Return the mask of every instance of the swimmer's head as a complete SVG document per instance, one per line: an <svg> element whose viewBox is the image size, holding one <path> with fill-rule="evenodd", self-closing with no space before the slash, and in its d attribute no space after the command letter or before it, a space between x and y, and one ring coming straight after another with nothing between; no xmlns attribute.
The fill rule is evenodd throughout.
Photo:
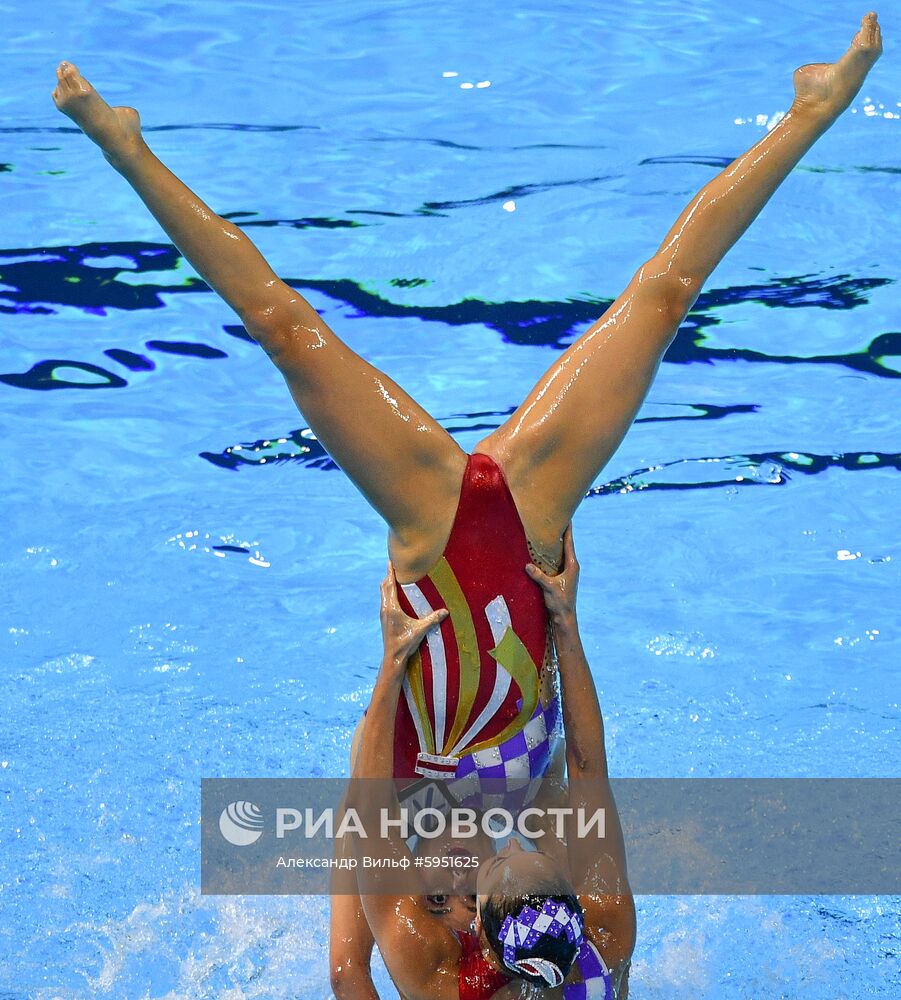
<svg viewBox="0 0 901 1000"><path fill-rule="evenodd" d="M566 978L578 954L584 931L584 914L573 889L559 864L548 855L537 852L524 852L514 840L479 871L477 929L485 938L503 970L536 985L547 987L560 985Z"/></svg>

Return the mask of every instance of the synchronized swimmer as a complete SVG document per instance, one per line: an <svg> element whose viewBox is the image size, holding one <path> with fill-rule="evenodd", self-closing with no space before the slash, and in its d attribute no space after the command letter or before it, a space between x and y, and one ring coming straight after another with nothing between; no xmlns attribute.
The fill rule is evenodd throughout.
<svg viewBox="0 0 901 1000"><path fill-rule="evenodd" d="M771 131L700 190L607 311L550 366L515 413L467 456L445 430L395 383L348 348L298 292L280 280L245 234L202 202L148 149L134 108L110 107L72 63L60 62L53 100L101 149L108 162L128 181L186 259L229 305L276 365L312 431L386 522L392 571L383 593L384 660L357 751L354 774L435 779L460 796L478 795L487 779L503 778L505 793L519 806L535 800L560 756L554 742L562 715L570 796L613 805L607 778L601 715L575 622L576 562L568 527L579 502L622 441L647 393L663 356L709 275L805 154L850 104L883 49L876 15L870 12L838 62L803 65L794 73L794 98L789 111ZM333 979L338 996L376 997L372 984L342 974L366 965L374 938L399 989L408 1000L522 997L537 987L549 998L625 997L636 926L620 836L602 859L580 856L577 844L557 856L508 848L479 871L477 935L455 934L414 897L336 897L333 908Z"/></svg>

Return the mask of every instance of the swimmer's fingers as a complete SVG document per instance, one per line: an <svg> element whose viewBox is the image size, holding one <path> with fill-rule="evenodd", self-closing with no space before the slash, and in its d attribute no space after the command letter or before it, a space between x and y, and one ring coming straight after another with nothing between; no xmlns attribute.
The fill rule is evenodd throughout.
<svg viewBox="0 0 901 1000"><path fill-rule="evenodd" d="M555 576L549 576L533 563L529 563L525 568L528 575L542 590L546 607L552 617L574 614L579 574L579 565L575 555L571 526L568 526L563 537L564 560L561 572Z"/></svg>
<svg viewBox="0 0 901 1000"><path fill-rule="evenodd" d="M381 585L383 592L393 587L396 582L396 577L394 568L390 558L387 562L386 571L386 575Z"/></svg>
<svg viewBox="0 0 901 1000"><path fill-rule="evenodd" d="M394 569L389 559L387 566L387 573L380 585L381 607L383 614L388 611L397 606L395 579Z"/></svg>
<svg viewBox="0 0 901 1000"><path fill-rule="evenodd" d="M554 589L553 579L543 572L539 567L532 563L528 563L525 568L527 573L533 581L537 583L545 593L552 593Z"/></svg>
<svg viewBox="0 0 901 1000"><path fill-rule="evenodd" d="M563 564L559 573L553 576L549 576L533 563L529 563L525 568L530 577L547 593L560 591L577 579L580 568L575 552L571 524L565 530L563 537Z"/></svg>
<svg viewBox="0 0 901 1000"><path fill-rule="evenodd" d="M406 615L399 603L397 596L396 580L392 564L389 560L387 567L387 574L380 586L380 617L383 635L386 644L393 643L395 639L406 627Z"/></svg>
<svg viewBox="0 0 901 1000"><path fill-rule="evenodd" d="M415 632L418 633L420 642L433 628L439 625L448 617L449 611L445 607L433 612L421 619L407 619L415 624Z"/></svg>
<svg viewBox="0 0 901 1000"><path fill-rule="evenodd" d="M446 608L439 609L424 618L409 617L405 612L398 599L398 588L395 571L390 559L387 564L387 574L380 585L382 613L391 613L401 622L408 627L421 631L423 635L446 618L449 612Z"/></svg>
<svg viewBox="0 0 901 1000"><path fill-rule="evenodd" d="M406 663L419 647L432 629L437 628L448 615L447 609L439 609L421 619L411 618L401 611L386 631L385 636L386 652L390 654L396 665L406 667Z"/></svg>
<svg viewBox="0 0 901 1000"><path fill-rule="evenodd" d="M448 613L447 609L439 609L420 619L407 617L405 614L401 633L398 636L398 645L397 654L407 660L413 655L425 639L429 632L439 627L441 622L447 617Z"/></svg>
<svg viewBox="0 0 901 1000"><path fill-rule="evenodd" d="M557 615L567 611L570 607L571 603L568 597L568 590L564 573L551 577L546 574L534 564L530 563L525 568L528 575L541 588L546 609L551 616Z"/></svg>
<svg viewBox="0 0 901 1000"><path fill-rule="evenodd" d="M446 608L439 609L422 618L409 617L398 601L396 578L393 566L389 560L386 576L381 585L381 620L385 653L395 660L405 661L416 651L428 632L439 625L450 614Z"/></svg>
<svg viewBox="0 0 901 1000"><path fill-rule="evenodd" d="M564 561L563 572L573 571L578 572L579 566L575 551L573 538L572 525L570 522L565 531L563 537L563 545Z"/></svg>

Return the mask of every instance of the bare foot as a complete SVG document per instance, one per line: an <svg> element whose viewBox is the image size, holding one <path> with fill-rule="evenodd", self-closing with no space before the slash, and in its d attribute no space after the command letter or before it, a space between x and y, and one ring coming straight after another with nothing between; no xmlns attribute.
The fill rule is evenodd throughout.
<svg viewBox="0 0 901 1000"><path fill-rule="evenodd" d="M862 19L861 27L854 37L848 50L837 62L802 65L794 74L795 106L813 111L831 118L836 117L847 108L861 87L871 67L882 53L881 32L876 13L870 12Z"/></svg>
<svg viewBox="0 0 901 1000"><path fill-rule="evenodd" d="M115 166L137 151L143 143L138 112L133 108L121 106L110 107L87 80L82 76L75 65L67 62L61 62L57 70L58 83L52 94L56 107L75 122L101 149L108 160Z"/></svg>

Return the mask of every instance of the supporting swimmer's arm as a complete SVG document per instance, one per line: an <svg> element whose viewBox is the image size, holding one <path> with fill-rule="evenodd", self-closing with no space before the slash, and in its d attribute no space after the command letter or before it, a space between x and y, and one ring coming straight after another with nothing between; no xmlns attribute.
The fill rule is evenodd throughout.
<svg viewBox="0 0 901 1000"><path fill-rule="evenodd" d="M552 624L561 682L570 807L590 817L598 808L604 811L605 839L599 844L593 835L581 838L571 829L567 838L567 852L571 878L578 892L593 898L604 913L603 925L615 935L624 963L634 948L635 924L634 905L627 877L625 849L620 820L609 781L602 715L593 678L582 646L576 612L579 567L574 550L571 527L564 534L564 567L558 576L550 577L531 564L526 571L542 589Z"/></svg>
<svg viewBox="0 0 901 1000"><path fill-rule="evenodd" d="M365 716L358 755L353 774L354 779L383 779L387 781L393 779L393 738L397 706L402 690L407 661L387 654L382 659L373 693Z"/></svg>
<svg viewBox="0 0 901 1000"><path fill-rule="evenodd" d="M576 810L583 809L588 817L600 808L604 810L605 836L601 851L593 839L569 838L568 853L574 884L583 890L617 895L629 893L624 842L618 813L609 782L603 719L594 683L579 634L575 612L554 621L554 634L561 680L564 724L567 746L567 768L569 784L569 806Z"/></svg>
<svg viewBox="0 0 901 1000"><path fill-rule="evenodd" d="M359 895L347 891L356 881L355 872L334 869L332 873L332 894L330 911L330 937L329 952L331 984L336 1000L380 1000L371 975L371 958L374 941ZM353 856L347 838L342 838L338 843L335 858L338 863Z"/></svg>
<svg viewBox="0 0 901 1000"><path fill-rule="evenodd" d="M595 686L585 655L578 626L576 607L579 567L575 554L570 525L564 535L564 565L558 576L550 577L531 564L526 568L529 574L542 589L552 626L561 679L567 768L571 779L607 780L607 765L603 721Z"/></svg>
<svg viewBox="0 0 901 1000"><path fill-rule="evenodd" d="M383 657L372 698L366 714L347 803L356 809L366 830L375 822L377 829L381 809L397 813L399 806L393 786L393 752L396 712L409 660L428 632L448 615L444 608L421 620L408 618L397 601L394 573L389 563L389 573L382 585L381 617L384 645ZM361 879L360 890L365 916L395 984L404 996L458 1000L456 968L460 949L451 931L426 911L412 869L405 870L410 883L409 892L402 896L380 892L377 878L369 883ZM389 860L411 860L407 847L396 828L391 829L391 843L382 845L381 854L388 848ZM370 879L382 870L367 869ZM365 840L357 845L365 851Z"/></svg>
<svg viewBox="0 0 901 1000"><path fill-rule="evenodd" d="M336 840L335 860L336 864L331 873L330 927L329 944L330 980L336 1000L379 1000L379 995L372 980L371 961L374 939L364 912L358 889L356 871L348 870L350 858L355 857L350 833ZM352 739L350 763L352 778L355 772L358 746L363 724L362 718ZM344 813L342 802L342 821ZM342 861L346 867L341 869Z"/></svg>
<svg viewBox="0 0 901 1000"><path fill-rule="evenodd" d="M428 630L447 614L434 613L428 620L409 619L400 607L393 593L395 585L393 571L389 562L389 573L381 587L381 617L383 637L383 655L370 703L363 720L362 731L346 799L346 806L355 810L364 828L377 837L383 815L388 814L396 820L399 804L393 783L395 719L409 658L418 647ZM380 853L387 853L395 864L405 868L410 855L405 841L393 826L386 841L379 839ZM382 870L359 869L360 893L379 892ZM353 837L356 852L366 854L368 844Z"/></svg>

